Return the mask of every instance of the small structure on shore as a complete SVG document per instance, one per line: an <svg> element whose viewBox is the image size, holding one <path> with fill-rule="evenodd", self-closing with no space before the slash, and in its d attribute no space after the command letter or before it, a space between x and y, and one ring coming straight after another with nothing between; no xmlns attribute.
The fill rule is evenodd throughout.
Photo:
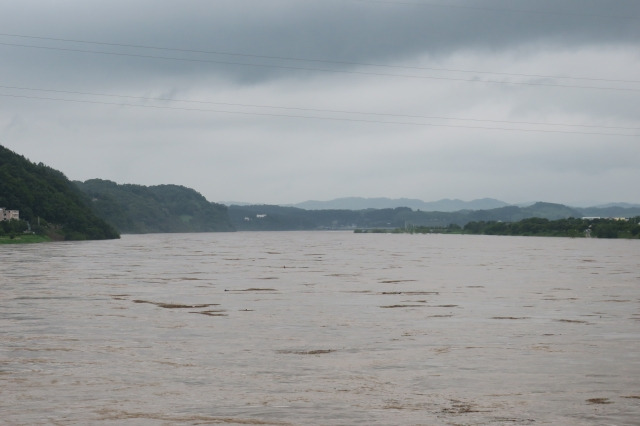
<svg viewBox="0 0 640 426"><path fill-rule="evenodd" d="M13 220L11 219L19 220L19 210L9 210L3 207L0 207L0 221L4 221Z"/></svg>

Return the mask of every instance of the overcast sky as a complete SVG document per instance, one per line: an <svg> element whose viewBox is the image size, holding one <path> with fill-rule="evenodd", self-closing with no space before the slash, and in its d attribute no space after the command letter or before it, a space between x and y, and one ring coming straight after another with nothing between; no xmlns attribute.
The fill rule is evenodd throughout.
<svg viewBox="0 0 640 426"><path fill-rule="evenodd" d="M545 201L579 205L621 201L640 203L640 3L636 0L209 0L0 1L0 144L26 157L60 170L73 180L97 178L144 185L177 184L192 187L211 201L283 204L350 196L466 200L491 197L510 202Z"/></svg>

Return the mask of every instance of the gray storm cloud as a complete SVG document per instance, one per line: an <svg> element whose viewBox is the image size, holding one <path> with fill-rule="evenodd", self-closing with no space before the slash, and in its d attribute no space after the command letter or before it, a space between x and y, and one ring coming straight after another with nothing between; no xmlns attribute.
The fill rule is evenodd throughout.
<svg viewBox="0 0 640 426"><path fill-rule="evenodd" d="M5 4L0 19L0 144L62 170L73 179L102 178L143 184L176 183L193 187L212 200L240 200L256 202L288 202L356 195L423 198L478 198L489 196L512 201L541 200L563 202L590 200L640 202L631 181L640 179L640 172L632 159L640 158L640 78L640 2L628 0L509 1L273 0L54 2L27 0Z"/></svg>
<svg viewBox="0 0 640 426"><path fill-rule="evenodd" d="M247 81L284 74L300 75L301 68L342 69L356 67L358 63L384 63L406 60L418 55L445 56L457 51L478 50L488 53L525 46L532 48L538 46L575 49L589 44L634 46L640 38L640 26L636 17L640 16L640 3L633 1L567 1L560 4L552 1L486 1L481 3L469 1L423 2L332 0L322 2L277 0L211 1L191 1L182 2L151 1L121 2L48 2L26 1L7 5L3 14L3 33L45 37L40 39L2 36L1 41L8 44L36 46L31 48L3 45L3 55L9 55L16 66L57 64L48 72L77 74L80 67L104 77L106 67L113 78L126 78L139 73L168 76L218 73ZM164 50L127 47L121 44L173 48L179 50ZM121 45L64 42L53 38L87 42L94 41ZM125 56L92 53L88 51L118 54ZM177 59L163 61L160 57ZM217 52L209 54L194 51Z"/></svg>

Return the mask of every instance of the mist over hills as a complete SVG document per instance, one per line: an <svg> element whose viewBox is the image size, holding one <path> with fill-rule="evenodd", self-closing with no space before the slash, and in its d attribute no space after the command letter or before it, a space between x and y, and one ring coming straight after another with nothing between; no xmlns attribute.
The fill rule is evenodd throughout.
<svg viewBox="0 0 640 426"><path fill-rule="evenodd" d="M307 210L350 210L383 209L402 207L408 207L414 210L437 212L454 212L464 210L489 210L509 206L528 207L533 205L539 201L520 203L510 203L492 198L483 198L466 201L446 198L436 201L426 201L410 198L396 198L378 197L374 198L356 197L344 197L324 201L310 200L299 203L282 205L284 207L295 207ZM622 202L598 204L576 206L568 204L562 204L581 211L590 211L595 214L605 211L617 211L624 213L626 209L640 208L640 204ZM229 205L256 205L251 203L223 203Z"/></svg>
<svg viewBox="0 0 640 426"><path fill-rule="evenodd" d="M525 205L512 205L496 199L486 198L469 201L446 199L430 202L406 198L399 199L351 197L327 201L309 201L292 206L236 204L226 205L209 202L195 190L177 185L160 185L147 187L141 185L123 184L97 179L74 183L91 199L94 212L121 232L126 233L175 232L258 231L373 228L395 228L409 225L439 227L453 224L463 226L472 221L491 221L514 222L533 217L555 220L573 217L634 217L640 215L640 207L625 207L614 205L606 207L577 208L559 204L539 202Z"/></svg>
<svg viewBox="0 0 640 426"><path fill-rule="evenodd" d="M485 210L473 210L467 209L450 212L440 211L415 210L408 207L401 207L378 209L371 208L358 210L340 209L307 210L297 207L269 205L229 205L229 216L234 227L238 230L302 230L325 229L386 228L400 228L409 226L445 227L451 225L465 226L467 223L480 221L513 222L535 217L553 220L586 217L633 217L640 216L640 207L616 207L580 209L553 203L538 202L524 207L511 205Z"/></svg>
<svg viewBox="0 0 640 426"><path fill-rule="evenodd" d="M592 207L585 207L585 209L592 208L602 208L600 209L607 208L639 208L640 204L634 204L622 202L617 202L619 203L610 203L598 205L596 205Z"/></svg>
<svg viewBox="0 0 640 426"><path fill-rule="evenodd" d="M93 209L96 214L123 233L165 233L188 232L209 232L234 231L229 219L226 206L210 202L202 195L193 189L178 185L164 185L148 186L129 184L118 184L109 180L92 179L84 182L74 182L77 187L91 199Z"/></svg>
<svg viewBox="0 0 640 426"><path fill-rule="evenodd" d="M469 201L465 201L458 199L443 199L436 201L426 202L418 199L404 198L398 198L394 199L383 197L375 198L353 197L346 197L325 201L321 201L311 200L287 206L295 207L310 210L324 210L329 209L352 210L377 209L383 209L401 207L408 207L414 210L430 211L451 212L463 210L484 210L502 207L509 205L509 203L490 198L485 198Z"/></svg>
<svg viewBox="0 0 640 426"><path fill-rule="evenodd" d="M430 202L409 198L382 198L347 197L326 201L307 201L293 205L261 205L212 203L194 189L178 185L165 185L147 186L132 184L122 184L100 179L70 182L62 173L41 163L36 164L0 145L0 206L19 210L25 228L41 222L44 232L66 239L89 239L118 238L118 233L183 232L209 232L243 230L263 231L374 228L399 228L408 226L445 227L451 225L464 226L470 222L516 222L529 218L558 219L588 217L640 217L640 204L614 203L584 208L541 202L529 204L513 205L491 198L464 201L457 199L445 199Z"/></svg>

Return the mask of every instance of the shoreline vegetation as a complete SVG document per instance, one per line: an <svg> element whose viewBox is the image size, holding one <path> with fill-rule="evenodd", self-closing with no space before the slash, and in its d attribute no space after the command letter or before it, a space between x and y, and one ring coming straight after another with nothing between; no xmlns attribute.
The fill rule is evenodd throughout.
<svg viewBox="0 0 640 426"><path fill-rule="evenodd" d="M21 238L25 236L34 234L40 237L39 241L54 240L72 241L77 240L100 240L120 238L120 232L92 212L91 200L85 195L61 172L41 163L34 163L26 158L11 151L0 145L0 207L19 212L19 217L0 221L0 236L7 236L10 243L34 241L34 238Z"/></svg>
<svg viewBox="0 0 640 426"><path fill-rule="evenodd" d="M421 234L455 234L478 235L516 236L587 238L614 239L640 239L640 216L628 219L574 218L555 220L550 220L542 218L529 218L514 222L488 221L478 221L470 222L463 227L455 224L451 224L447 226L417 226L408 224L401 228L358 228L352 232L357 233ZM0 226L0 244L19 244L48 242L61 240L47 235L28 233L3 233ZM16 223L20 221L10 221Z"/></svg>
<svg viewBox="0 0 640 426"><path fill-rule="evenodd" d="M271 205L226 205L209 202L204 196L193 189L178 185L162 185L148 186L118 183L94 178L85 182L71 181L61 172L41 163L36 163L0 145L0 207L13 211L10 220L3 214L0 224L0 244L18 244L39 242L119 239L121 234L257 231L347 230L359 233L432 233L530 236L615 238L640 239L640 206L627 204L585 208L576 208L554 203L538 202L528 206L507 205L487 210L431 211L414 210L409 207L355 210L339 209L309 210L295 207Z"/></svg>
<svg viewBox="0 0 640 426"><path fill-rule="evenodd" d="M550 220L542 218L529 218L514 222L488 221L476 221L467 223L464 227L454 224L443 227L415 226L408 224L402 228L386 228L356 229L353 233L387 233L410 234L459 234L482 235L513 236L567 237L574 238L640 239L640 216L628 219L578 218L572 218L556 220Z"/></svg>
<svg viewBox="0 0 640 426"><path fill-rule="evenodd" d="M24 244L35 243L50 242L54 240L44 235L30 234L22 234L20 235L0 235L0 245L7 244Z"/></svg>

